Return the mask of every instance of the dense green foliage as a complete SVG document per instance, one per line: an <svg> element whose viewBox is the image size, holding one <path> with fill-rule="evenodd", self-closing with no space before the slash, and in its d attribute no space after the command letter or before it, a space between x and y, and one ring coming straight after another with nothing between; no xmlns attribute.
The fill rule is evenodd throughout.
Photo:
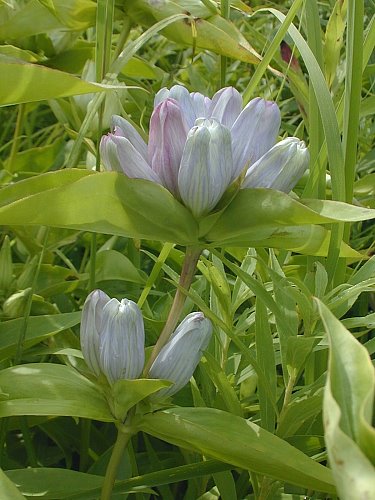
<svg viewBox="0 0 375 500"><path fill-rule="evenodd" d="M104 498L122 498L130 492L140 498L202 500L326 498L375 499L375 432L372 426L375 377L371 358L375 352L375 223L375 160L373 144L375 18L373 0L299 0L278 2L131 0L10 0L0 3L0 315L0 498L91 499ZM282 114L280 137L295 136L306 141L310 151L310 167L291 195L264 189L244 190L226 200L211 214L198 220L160 185L114 173L100 172L99 140L108 130L112 113L128 118L146 138L155 92L178 83L209 96L228 84L239 89L246 103L257 95L277 102ZM79 327L82 306L89 292L98 287L112 297L133 299L143 309L147 347L155 345L168 316L179 282L187 246L203 248L181 317L199 309L214 323L214 336L190 383L166 404L152 407L146 397L164 384L147 380L120 380L109 391L90 374L80 352ZM124 454L117 452L121 437L120 415L132 413L131 441ZM112 496L106 491L110 458L118 454L119 468Z"/></svg>

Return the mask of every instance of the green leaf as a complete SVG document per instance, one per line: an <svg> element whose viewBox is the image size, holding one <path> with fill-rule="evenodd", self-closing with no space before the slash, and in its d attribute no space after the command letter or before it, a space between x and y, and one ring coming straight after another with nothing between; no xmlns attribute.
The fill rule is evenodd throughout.
<svg viewBox="0 0 375 500"><path fill-rule="evenodd" d="M0 39L8 39L15 40L26 37L59 29L84 30L95 24L96 3L90 0L53 0L53 11L49 9L38 0L29 0L31 1L21 3L21 8L14 9L15 13L4 24L0 25ZM52 3L52 0L44 0L45 4Z"/></svg>
<svg viewBox="0 0 375 500"><path fill-rule="evenodd" d="M19 490L16 486L0 468L0 495L3 500L21 500L26 498L21 494Z"/></svg>
<svg viewBox="0 0 375 500"><path fill-rule="evenodd" d="M20 415L47 415L80 417L104 421L115 421L110 411L106 400L103 394L94 383L90 381L68 366L55 364L41 363L21 365L5 369L0 372L0 417Z"/></svg>
<svg viewBox="0 0 375 500"><path fill-rule="evenodd" d="M114 414L119 420L123 421L128 410L145 398L163 388L168 387L173 384L169 381L156 379L144 379L126 380L125 379L116 381L112 388L112 393L114 401Z"/></svg>
<svg viewBox="0 0 375 500"><path fill-rule="evenodd" d="M11 165L9 165L9 160L4 162L7 170L11 167L11 173L19 172L26 173L32 172L41 173L48 171L55 162L56 158L60 151L63 143L62 140L57 140L46 146L27 149L16 154L12 161Z"/></svg>
<svg viewBox="0 0 375 500"><path fill-rule="evenodd" d="M284 441L253 423L232 414L211 408L175 408L142 416L137 424L139 429L152 435L181 447L191 449L241 468L246 469L307 488L334 493L335 491L329 469L320 465Z"/></svg>
<svg viewBox="0 0 375 500"><path fill-rule="evenodd" d="M43 225L92 231L123 236L176 242L185 245L197 241L197 225L189 211L178 202L166 189L155 183L138 179L130 179L122 174L112 172L90 173L78 170L62 171L42 175L35 179L26 180L4 189L0 192L0 224L11 225ZM19 199L13 203L10 201Z"/></svg>
<svg viewBox="0 0 375 500"><path fill-rule="evenodd" d="M169 16L187 11L196 18L193 24L191 20L178 21L171 26L164 29L161 34L178 43L190 46L194 45L199 48L212 51L216 53L254 64L258 63L260 58L241 33L231 22L216 14L212 15L211 11L201 2L197 0L190 1L188 5L183 1L153 2L148 2L144 0L134 0L126 3L127 14L139 24L148 26ZM194 31L196 34L194 40Z"/></svg>
<svg viewBox="0 0 375 500"><path fill-rule="evenodd" d="M366 348L360 344L330 311L325 305L316 299L326 332L330 341L330 352L328 374L324 399L324 420L328 453L339 491L344 499L355 498L366 498L365 493L372 494L375 490L375 430L372 426L375 390L375 375L374 368ZM352 492L350 497L347 492Z"/></svg>
<svg viewBox="0 0 375 500"><path fill-rule="evenodd" d="M265 235L272 234L273 228L281 226L297 226L313 224L324 224L341 221L350 221L350 222L375 218L375 210L358 207L340 202L317 200L296 200L284 193L275 190L259 188L255 189L241 189L231 202L223 211L220 216L209 230L206 238L213 241L218 240L238 239L245 234L251 235L254 240L263 239ZM200 225L208 227L208 219L217 215L215 214L202 220ZM255 239L260 230L260 235Z"/></svg>
<svg viewBox="0 0 375 500"><path fill-rule="evenodd" d="M42 225L91 231L124 236L174 242L183 245L206 244L216 246L265 246L283 248L313 255L327 255L330 233L319 226L306 225L317 223L327 223L337 220L364 220L375 216L375 211L333 202L308 201L303 204L278 191L263 189L242 190L209 230L203 241L198 238L197 224L190 212L177 201L166 189L155 183L138 179L130 179L120 173L110 172L95 173L82 170L69 169L41 175L4 188L0 193L0 225ZM340 256L359 258L359 254L343 243ZM210 216L217 218L217 213Z"/></svg>
<svg viewBox="0 0 375 500"><path fill-rule="evenodd" d="M72 327L79 323L81 314L80 312L41 316L31 316L28 320L28 325L25 338L24 345L26 349L49 337L54 335L59 332ZM16 352L19 335L24 323L24 318L19 318L8 321L3 321L0 325L0 359L6 359L10 357Z"/></svg>
<svg viewBox="0 0 375 500"><path fill-rule="evenodd" d="M87 82L67 73L52 69L43 66L4 56L0 56L0 72L2 76L0 80L0 106L51 99L81 94L101 92L107 88L104 86Z"/></svg>
<svg viewBox="0 0 375 500"><path fill-rule="evenodd" d="M44 468L31 468L11 470L6 472L6 476L13 481L28 498L41 497L45 500L62 500L76 494L82 494L95 488L100 489L103 482L103 477L101 476L64 469L42 467ZM17 497L9 497L9 500L13 499L17 500Z"/></svg>
<svg viewBox="0 0 375 500"><path fill-rule="evenodd" d="M144 284L146 280L132 263L129 258L117 251L113 250L102 250L97 253L96 258L96 281L98 282L106 280L122 280L142 284Z"/></svg>

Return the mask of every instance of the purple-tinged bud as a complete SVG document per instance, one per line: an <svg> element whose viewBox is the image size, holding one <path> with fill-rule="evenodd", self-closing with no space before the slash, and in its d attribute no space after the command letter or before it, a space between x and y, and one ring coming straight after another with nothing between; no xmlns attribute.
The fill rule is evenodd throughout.
<svg viewBox="0 0 375 500"><path fill-rule="evenodd" d="M98 376L103 373L111 384L120 379L135 379L140 375L144 364L144 328L142 315L138 307L133 301L122 298L121 302L116 299L110 299L103 291L96 290L87 297L82 313L81 332L81 347L84 358L90 369Z"/></svg>
<svg viewBox="0 0 375 500"><path fill-rule="evenodd" d="M275 189L286 193L290 192L308 167L309 163L309 153L304 142L295 137L291 137L281 141L274 146L255 163L248 169L241 188L254 188L259 187Z"/></svg>
<svg viewBox="0 0 375 500"><path fill-rule="evenodd" d="M230 183L233 167L231 145L231 137L229 129L213 119L198 119L195 126L190 130L182 156L178 179L178 186L180 195L185 205L189 207L194 216L198 217L206 214L215 207Z"/></svg>
<svg viewBox="0 0 375 500"><path fill-rule="evenodd" d="M150 378L164 379L173 382L173 385L165 389L159 391L151 398L161 400L174 394L187 384L194 372L203 354L209 343L212 332L212 323L201 313L191 313L183 320L172 335L168 342L159 353L151 367L149 374Z"/></svg>
<svg viewBox="0 0 375 500"><path fill-rule="evenodd" d="M280 126L281 118L279 108L275 103L259 98L255 98L244 108L233 125L231 130L232 136L233 160L233 180L238 177L245 167L249 167L269 150L275 143Z"/></svg>
<svg viewBox="0 0 375 500"><path fill-rule="evenodd" d="M173 99L168 98L156 107L151 117L150 127L149 150L149 158L152 170L159 176L164 186L171 191L174 195L178 195L178 173L188 130L181 111L179 104Z"/></svg>

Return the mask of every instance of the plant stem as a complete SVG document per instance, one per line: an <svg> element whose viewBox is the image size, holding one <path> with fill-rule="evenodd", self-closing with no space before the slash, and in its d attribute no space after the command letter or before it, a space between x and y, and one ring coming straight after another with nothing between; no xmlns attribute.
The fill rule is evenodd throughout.
<svg viewBox="0 0 375 500"><path fill-rule="evenodd" d="M144 369L143 376L146 377L152 364L163 347L168 341L177 324L186 299L186 295L181 289L189 290L191 284L195 273L197 263L202 250L200 247L187 247L179 281L180 286L177 290L165 325L157 341L149 359Z"/></svg>
<svg viewBox="0 0 375 500"><path fill-rule="evenodd" d="M124 425L118 428L118 434L117 439L113 448L110 460L108 464L102 488L100 500L110 500L111 498L112 490L116 479L118 468L124 452L134 432L129 425Z"/></svg>

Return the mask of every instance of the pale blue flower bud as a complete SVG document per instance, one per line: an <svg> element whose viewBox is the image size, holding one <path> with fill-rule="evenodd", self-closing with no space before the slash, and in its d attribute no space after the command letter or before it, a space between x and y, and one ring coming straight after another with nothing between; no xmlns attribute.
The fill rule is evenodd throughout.
<svg viewBox="0 0 375 500"><path fill-rule="evenodd" d="M110 299L103 291L95 290L87 298L82 311L81 334L81 347L84 358L90 369L98 376L103 373L111 384L120 379L135 379L140 375L144 364L144 328L142 315L137 305L132 300L122 299L120 303L117 299Z"/></svg>
<svg viewBox="0 0 375 500"><path fill-rule="evenodd" d="M149 149L148 148L150 162L152 170L159 176L164 186L168 188L173 194L178 195L178 173L183 151L187 136L188 130L179 105L174 99L168 98L156 107L151 117L150 126Z"/></svg>
<svg viewBox="0 0 375 500"><path fill-rule="evenodd" d="M291 137L281 141L273 147L248 169L243 183L241 188L254 188L259 187L276 189L287 193L291 191L309 165L309 153L304 142L295 137Z"/></svg>
<svg viewBox="0 0 375 500"><path fill-rule="evenodd" d="M156 393L152 398L159 400L170 396L174 394L187 384L194 372L203 354L209 343L212 332L212 323L201 313L194 312L188 315L180 324L172 335L169 341L162 349L153 363L149 372L149 378L165 379L173 382L173 385Z"/></svg>
<svg viewBox="0 0 375 500"><path fill-rule="evenodd" d="M186 206L190 208L194 216L198 217L207 213L215 207L229 184L231 179L233 162L232 161L231 138L229 129L213 119L198 119L195 126L189 132L183 153L178 178L178 187L181 198Z"/></svg>
<svg viewBox="0 0 375 500"><path fill-rule="evenodd" d="M279 108L275 103L259 98L255 98L244 108L234 123L231 129L233 154L233 175L232 180L238 177L245 167L249 167L269 150L275 143L280 126L281 118Z"/></svg>

